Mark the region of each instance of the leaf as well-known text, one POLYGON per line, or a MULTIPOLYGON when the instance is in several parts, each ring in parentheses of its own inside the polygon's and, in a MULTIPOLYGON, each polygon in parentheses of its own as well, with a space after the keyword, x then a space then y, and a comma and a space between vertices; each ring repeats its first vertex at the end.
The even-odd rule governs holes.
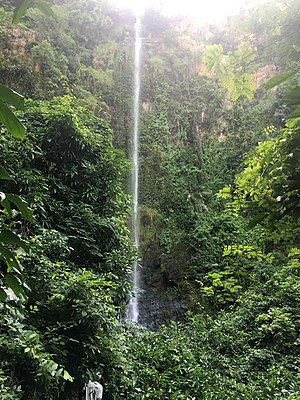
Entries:
POLYGON ((7 244, 13 244, 23 248, 24 250, 28 252, 29 251, 29 247, 27 243, 19 238, 18 236, 11 231, 7 229, 4 229, 0 231, 0 242, 7 244))
POLYGON ((6 301, 7 297, 7 295, 4 289, 0 288, 0 301, 2 302, 6 301))
POLYGON ((58 364, 54 363, 53 363, 50 368, 51 373, 52 372, 55 372, 57 370, 58 366, 58 364))
POLYGON ((6 275, 5 280, 7 284, 12 290, 15 294, 17 296, 22 293, 22 294, 24 293, 21 284, 20 280, 14 275, 11 273, 10 273, 6 275))
POLYGON ((0 166, 0 179, 5 180, 12 180, 12 179, 6 170, 3 166, 0 166))
POLYGON ((64 371, 63 377, 66 381, 67 380, 71 382, 73 381, 73 377, 65 370, 64 371))
POLYGON ((268 90, 273 88, 284 82, 296 73, 293 71, 287 71, 273 77, 267 81, 263 84, 263 87, 268 90))
POLYGON ((39 0, 36 4, 36 6, 41 12, 47 16, 50 16, 56 20, 57 18, 57 17, 50 5, 45 1, 39 0))
POLYGON ((16 205, 19 210, 24 218, 30 222, 33 222, 33 211, 28 207, 27 203, 23 200, 17 195, 13 194, 6 194, 6 196, 7 200, 8 200, 16 205))
POLYGON ((4 198, 1 198, 1 192, 0 195, 0 202, 4 209, 6 210, 9 217, 10 219, 11 217, 11 207, 9 202, 6 197, 6 194, 2 193, 3 196, 4 194, 4 198))
POLYGON ((21 267, 18 261, 12 252, 7 248, 0 244, 0 258, 2 258, 7 265, 8 272, 12 270, 13 269, 15 269, 19 271, 21 268, 21 267))
POLYGON ((0 122, 2 122, 5 127, 14 137, 19 138, 23 138, 25 137, 26 129, 24 126, 11 110, 11 109, 2 102, 0 100, 0 122))
POLYGON ((16 92, 1 84, 0 85, 0 98, 5 102, 11 105, 20 110, 24 110, 25 107, 24 102, 24 97, 19 94, 16 92))
POLYGON ((258 224, 264 220, 268 215, 267 213, 259 213, 253 218, 252 218, 247 226, 247 229, 251 229, 255 227, 258 224))
POLYGON ((300 117, 300 106, 298 106, 288 118, 296 118, 300 117))
POLYGON ((23 17, 26 12, 27 8, 29 7, 30 3, 31 0, 19 0, 14 12, 12 23, 14 24, 18 23, 21 18, 23 17))
POLYGON ((286 97, 287 104, 290 106, 296 106, 300 105, 300 87, 296 87, 289 91, 286 97))
POLYGON ((4 192, 0 192, 0 203, 4 202, 6 198, 6 194, 4 192))

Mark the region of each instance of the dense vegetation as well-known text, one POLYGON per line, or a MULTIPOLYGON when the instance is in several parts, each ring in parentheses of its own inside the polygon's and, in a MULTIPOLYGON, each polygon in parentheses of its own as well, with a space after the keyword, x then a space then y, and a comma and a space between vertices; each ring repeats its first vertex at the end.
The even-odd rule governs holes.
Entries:
POLYGON ((33 2, 35 7, 27 9, 30 3, 22 0, 23 8, 16 8, 14 0, 0 2, 0 131, 1 224, 0 237, 0 395, 3 400, 80 399, 82 386, 100 370, 103 376, 104 399, 182 399, 186 400, 215 399, 300 399, 299 331, 300 327, 299 168, 300 138, 299 38, 298 25, 300 8, 297 0, 270 3, 228 21, 225 26, 198 26, 182 18, 166 18, 154 10, 147 10, 143 18, 143 62, 140 152, 140 206, 142 277, 141 318, 147 327, 121 323, 130 294, 130 271, 136 254, 131 243, 129 230, 130 200, 128 187, 132 94, 134 17, 130 12, 118 10, 104 0, 61 0, 33 2), (150 308, 158 303, 158 312, 150 308))

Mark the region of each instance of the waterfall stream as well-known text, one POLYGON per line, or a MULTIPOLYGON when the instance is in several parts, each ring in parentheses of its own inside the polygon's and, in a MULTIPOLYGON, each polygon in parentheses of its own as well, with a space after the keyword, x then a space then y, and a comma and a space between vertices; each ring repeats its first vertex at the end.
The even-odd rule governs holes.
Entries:
MULTIPOLYGON (((139 218, 138 205, 139 183, 139 118, 140 98, 141 76, 141 18, 137 15, 135 26, 135 54, 134 61, 135 59, 134 72, 134 92, 133 115, 132 147, 132 183, 133 199, 132 222, 132 231, 134 244, 137 249, 139 248, 139 218)), ((133 285, 134 283, 133 295, 128 306, 127 319, 134 322, 138 322, 139 311, 138 302, 139 280, 139 268, 138 261, 135 261, 133 268, 133 285)))

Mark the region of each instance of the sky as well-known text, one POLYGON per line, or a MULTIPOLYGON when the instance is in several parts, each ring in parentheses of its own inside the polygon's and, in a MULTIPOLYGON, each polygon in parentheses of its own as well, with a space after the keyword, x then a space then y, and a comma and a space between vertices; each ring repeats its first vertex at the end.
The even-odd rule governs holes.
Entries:
POLYGON ((168 16, 181 15, 189 16, 201 20, 219 20, 224 19, 228 16, 237 14, 242 6, 250 2, 249 0, 111 0, 119 6, 129 8, 139 13, 143 7, 150 6, 159 10, 164 14, 168 16))

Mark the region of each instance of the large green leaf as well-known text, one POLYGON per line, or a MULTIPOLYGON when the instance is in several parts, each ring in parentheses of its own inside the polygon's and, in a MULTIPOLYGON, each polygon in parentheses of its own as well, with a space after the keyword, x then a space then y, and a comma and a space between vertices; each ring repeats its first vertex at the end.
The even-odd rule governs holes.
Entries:
POLYGON ((26 11, 30 4, 31 0, 18 0, 18 2, 14 12, 12 23, 14 24, 18 23, 22 17, 26 12, 26 11))
POLYGON ((292 89, 291 89, 288 93, 286 97, 287 104, 290 106, 296 106, 300 105, 300 87, 296 87, 292 89))
POLYGON ((266 213, 258 213, 255 217, 251 219, 247 227, 247 229, 252 229, 266 218, 269 215, 266 213))
POLYGON ((17 138, 24 138, 25 136, 26 130, 24 126, 15 115, 7 105, 0 101, 0 121, 13 136, 17 138))
POLYGON ((300 116, 300 106, 298 106, 289 117, 290 118, 299 118, 300 116))
POLYGON ((8 201, 5 193, 2 193, 3 196, 4 194, 4 199, 3 197, 2 199, 0 194, 0 199, 1 207, 2 205, 5 210, 6 210, 9 217, 10 219, 12 214, 11 211, 11 207, 9 201, 8 201))
POLYGON ((12 180, 12 179, 6 170, 3 166, 0 166, 0 179, 5 180, 12 180))
POLYGON ((29 247, 27 243, 21 239, 15 234, 10 230, 6 229, 4 229, 0 231, 0 241, 1 243, 10 244, 16 245, 23 248, 25 251, 29 251, 29 247))
MULTIPOLYGON (((31 0, 19 0, 14 12, 13 20, 13 24, 17 24, 20 20, 25 14, 28 8, 32 2, 31 0)), ((35 3, 36 7, 40 9, 40 11, 44 13, 45 15, 50 16, 56 19, 56 16, 52 9, 47 1, 41 0, 36 0, 35 3)))
POLYGON ((33 210, 28 207, 27 203, 23 200, 17 195, 13 194, 6 194, 6 199, 15 204, 21 213, 24 218, 30 222, 33 222, 33 210))
POLYGON ((275 87, 287 80, 296 73, 293 71, 287 71, 273 77, 264 83, 263 85, 266 89, 270 89, 275 87))
POLYGON ((22 293, 23 295, 24 291, 23 290, 21 281, 14 275, 12 273, 8 273, 5 277, 6 284, 8 285, 8 286, 17 296, 22 293))
POLYGON ((8 272, 12 270, 13 269, 20 271, 21 269, 21 267, 18 261, 15 256, 11 251, 1 244, 0 245, 0 258, 6 263, 8 272))
POLYGON ((7 295, 4 289, 0 288, 0 301, 2 302, 6 301, 7 297, 7 295))
POLYGON ((3 101, 11 105, 20 110, 24 110, 24 97, 19 94, 16 92, 1 84, 0 85, 0 97, 2 100, 3 101))
POLYGON ((48 2, 42 0, 38 0, 36 3, 36 7, 43 13, 48 16, 50 16, 55 19, 56 19, 56 16, 48 2))

